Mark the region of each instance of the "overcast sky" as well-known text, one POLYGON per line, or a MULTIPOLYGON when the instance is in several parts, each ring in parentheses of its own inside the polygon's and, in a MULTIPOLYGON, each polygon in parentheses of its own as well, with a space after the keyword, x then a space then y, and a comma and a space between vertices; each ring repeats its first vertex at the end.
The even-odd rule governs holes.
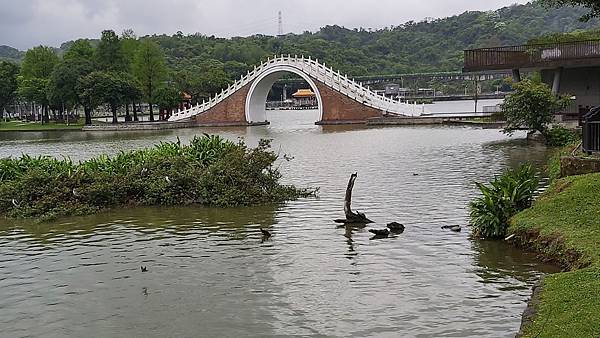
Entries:
POLYGON ((23 50, 39 44, 58 46, 63 42, 82 37, 98 37, 102 29, 112 29, 119 32, 131 27, 138 35, 155 34, 172 34, 178 31, 227 37, 252 35, 258 33, 272 35, 277 33, 278 26, 277 21, 278 11, 282 11, 284 32, 313 31, 326 24, 334 24, 350 27, 379 28, 403 23, 410 20, 420 21, 427 17, 439 18, 461 13, 467 10, 490 10, 517 3, 524 3, 528 0, 65 0, 0 0, 0 45, 9 45, 23 50))

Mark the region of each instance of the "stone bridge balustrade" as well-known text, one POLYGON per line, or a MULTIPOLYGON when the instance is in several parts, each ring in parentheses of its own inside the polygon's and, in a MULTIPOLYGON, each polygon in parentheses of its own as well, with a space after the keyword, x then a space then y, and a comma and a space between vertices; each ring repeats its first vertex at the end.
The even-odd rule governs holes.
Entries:
POLYGON ((387 115, 416 116, 424 112, 424 107, 406 104, 378 94, 368 88, 312 58, 284 55, 270 59, 256 67, 231 85, 209 100, 185 110, 177 112, 168 120, 172 122, 193 119, 202 124, 231 125, 246 125, 266 123, 266 97, 274 82, 278 80, 284 73, 293 73, 301 77, 308 82, 317 96, 321 124, 355 123, 364 122, 370 118, 387 115))

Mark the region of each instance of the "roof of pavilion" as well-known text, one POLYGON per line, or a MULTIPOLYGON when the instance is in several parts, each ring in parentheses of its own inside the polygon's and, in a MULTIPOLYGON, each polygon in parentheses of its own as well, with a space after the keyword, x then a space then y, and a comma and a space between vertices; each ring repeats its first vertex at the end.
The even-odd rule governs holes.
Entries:
POLYGON ((316 96, 314 92, 310 89, 299 89, 297 92, 292 95, 295 98, 303 98, 314 97, 316 96))

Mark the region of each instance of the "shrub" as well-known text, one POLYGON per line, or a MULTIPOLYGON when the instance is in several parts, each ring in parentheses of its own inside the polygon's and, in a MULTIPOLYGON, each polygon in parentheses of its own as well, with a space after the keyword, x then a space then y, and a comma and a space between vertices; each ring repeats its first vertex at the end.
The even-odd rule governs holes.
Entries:
POLYGON ((477 237, 490 238, 501 238, 506 235, 509 224, 509 219, 517 213, 530 207, 534 194, 538 187, 539 182, 531 165, 527 164, 517 169, 510 169, 505 171, 501 176, 494 179, 489 186, 479 183, 477 185, 483 195, 475 199, 470 205, 470 212, 471 224, 473 228, 473 235, 477 237))
POLYGON ((0 159, 0 215, 23 218, 33 217, 43 219, 55 217, 86 214, 107 208, 122 206, 191 205, 234 206, 276 203, 316 194, 314 190, 280 185, 281 174, 273 166, 278 157, 270 148, 270 142, 262 140, 257 148, 249 148, 242 142, 234 143, 217 136, 205 136, 193 139, 189 145, 182 145, 179 141, 172 143, 162 143, 151 149, 122 152, 113 157, 101 156, 76 164, 67 159, 60 160, 46 157, 34 158, 25 155, 19 159, 0 159))
POLYGON ((514 92, 506 97, 502 105, 502 109, 506 118, 506 125, 504 129, 505 133, 510 134, 522 128, 526 128, 532 131, 537 131, 544 135, 547 133, 548 126, 554 119, 554 114, 570 104, 570 97, 566 95, 557 97, 547 85, 539 81, 526 79, 514 85, 514 92))
POLYGON ((556 126, 551 129, 547 130, 545 134, 546 144, 553 147, 561 147, 573 144, 580 141, 580 137, 578 133, 560 126, 556 126))

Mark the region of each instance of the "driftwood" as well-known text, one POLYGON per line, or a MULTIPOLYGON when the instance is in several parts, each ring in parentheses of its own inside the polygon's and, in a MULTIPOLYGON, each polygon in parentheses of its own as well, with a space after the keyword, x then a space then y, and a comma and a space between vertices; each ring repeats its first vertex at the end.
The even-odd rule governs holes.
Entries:
POLYGON ((351 175, 346 191, 344 209, 346 219, 339 219, 335 220, 336 223, 351 224, 369 224, 374 222, 368 219, 364 213, 357 212, 353 212, 351 208, 352 196, 353 187, 358 175, 355 173, 351 175))

